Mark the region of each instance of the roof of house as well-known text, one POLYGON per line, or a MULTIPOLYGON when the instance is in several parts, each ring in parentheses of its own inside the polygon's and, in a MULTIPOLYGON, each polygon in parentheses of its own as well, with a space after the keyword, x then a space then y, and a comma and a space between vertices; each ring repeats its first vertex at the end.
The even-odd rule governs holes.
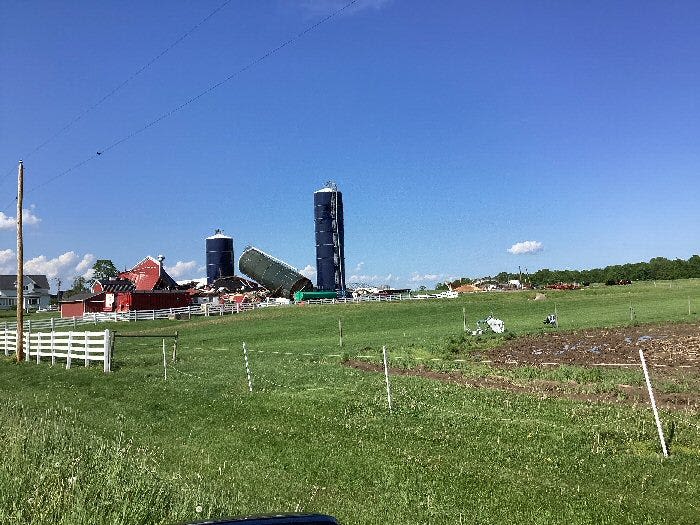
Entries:
POLYGON ((106 279, 97 281, 102 287, 103 291, 107 292, 124 291, 130 291, 135 289, 135 285, 130 281, 126 279, 106 279))
POLYGON ((90 292, 82 292, 80 293, 74 294, 68 297, 65 297, 59 302, 63 303, 76 302, 81 302, 99 295, 103 292, 96 293, 90 292))
MULTIPOLYGON (((17 277, 16 273, 11 275, 0 275, 0 289, 7 290, 16 289, 16 283, 17 277)), ((36 285, 39 288, 49 289, 50 287, 48 280, 46 275, 29 275, 25 274, 24 277, 25 279, 30 278, 36 285)))

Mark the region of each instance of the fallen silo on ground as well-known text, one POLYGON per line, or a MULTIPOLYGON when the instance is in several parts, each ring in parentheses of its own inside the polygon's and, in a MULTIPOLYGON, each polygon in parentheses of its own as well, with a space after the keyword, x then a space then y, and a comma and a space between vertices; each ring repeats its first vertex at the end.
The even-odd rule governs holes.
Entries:
POLYGON ((295 292, 300 291, 313 291, 313 285, 310 280, 299 273, 296 269, 284 262, 269 255, 254 247, 249 246, 242 253, 239 260, 239 267, 240 271, 269 290, 272 297, 281 297, 292 299, 295 292))

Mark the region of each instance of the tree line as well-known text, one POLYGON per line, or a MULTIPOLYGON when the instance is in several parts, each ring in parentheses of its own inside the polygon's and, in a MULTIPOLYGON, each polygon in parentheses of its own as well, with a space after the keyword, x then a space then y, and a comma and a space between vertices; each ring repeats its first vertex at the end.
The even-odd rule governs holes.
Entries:
MULTIPOLYGON (((541 269, 533 273, 521 276, 524 282, 537 286, 559 283, 616 283, 627 280, 634 281, 663 280, 671 280, 689 278, 700 278, 700 255, 693 255, 688 260, 678 259, 669 260, 663 257, 652 258, 649 262, 630 263, 586 270, 559 270, 541 269)), ((521 278, 518 273, 501 272, 495 276, 482 278, 485 280, 491 280, 502 283, 521 278)), ((450 286, 454 287, 474 282, 469 278, 464 277, 456 280, 437 284, 436 289, 446 289, 450 286)))

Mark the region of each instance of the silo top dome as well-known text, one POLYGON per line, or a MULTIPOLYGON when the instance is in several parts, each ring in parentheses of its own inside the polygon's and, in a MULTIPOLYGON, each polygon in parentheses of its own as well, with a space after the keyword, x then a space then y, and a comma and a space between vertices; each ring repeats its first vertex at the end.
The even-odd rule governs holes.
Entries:
POLYGON ((232 239, 232 237, 223 234, 223 230, 218 229, 216 231, 215 229, 215 234, 209 237, 207 237, 207 240, 212 239, 232 239))
POLYGON ((336 192, 338 191, 337 184, 333 181, 327 181, 325 187, 313 193, 330 192, 336 192))

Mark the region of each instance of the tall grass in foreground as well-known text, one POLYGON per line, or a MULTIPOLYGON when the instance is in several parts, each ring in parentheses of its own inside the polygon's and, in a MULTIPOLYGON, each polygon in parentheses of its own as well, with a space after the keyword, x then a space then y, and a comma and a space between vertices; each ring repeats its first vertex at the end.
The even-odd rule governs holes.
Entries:
POLYGON ((30 414, 20 402, 12 402, 0 408, 2 455, 0 466, 0 523, 5 524, 135 524, 171 523, 197 517, 198 507, 208 513, 215 509, 211 495, 205 492, 202 485, 186 485, 179 475, 161 471, 162 455, 142 446, 137 446, 122 434, 113 440, 97 437, 77 423, 69 409, 49 408, 39 414, 30 414))

